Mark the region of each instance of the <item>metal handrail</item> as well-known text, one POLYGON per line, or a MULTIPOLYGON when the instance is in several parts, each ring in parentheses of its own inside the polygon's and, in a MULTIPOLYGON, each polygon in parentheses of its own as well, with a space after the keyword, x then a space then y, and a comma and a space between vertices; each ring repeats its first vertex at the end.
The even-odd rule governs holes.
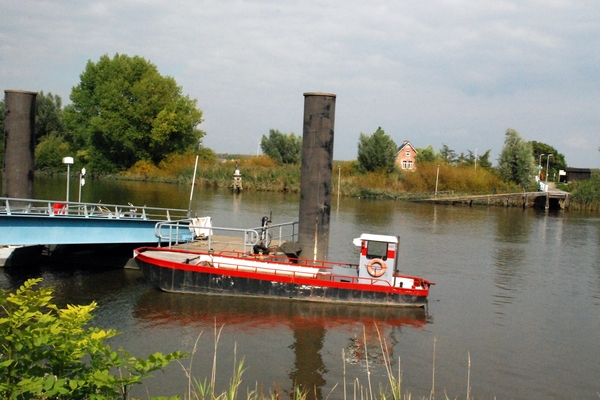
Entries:
MULTIPOLYGON (((264 227, 244 229, 238 228, 212 227, 201 226, 195 225, 191 219, 186 219, 175 221, 164 221, 158 222, 155 226, 155 235, 158 239, 158 246, 161 247, 163 242, 170 248, 175 244, 185 243, 196 239, 193 234, 192 230, 196 228, 210 230, 212 233, 204 238, 207 242, 208 248, 212 248, 212 243, 227 244, 239 243, 239 241, 234 241, 235 238, 242 238, 244 253, 250 250, 260 242, 260 233, 264 227), (217 232, 221 240, 214 240, 215 232, 217 232), (223 238, 231 238, 233 241, 224 241, 223 238)), ((298 222, 288 222, 286 223, 276 224, 266 227, 273 233, 271 239, 280 245, 285 241, 297 241, 298 231, 298 222)))
POLYGON ((170 221, 190 218, 191 214, 189 210, 181 209, 163 208, 159 207, 137 206, 131 204, 123 205, 100 203, 88 203, 30 199, 0 197, 0 215, 29 215, 55 217, 69 217, 123 219, 164 220, 170 221))

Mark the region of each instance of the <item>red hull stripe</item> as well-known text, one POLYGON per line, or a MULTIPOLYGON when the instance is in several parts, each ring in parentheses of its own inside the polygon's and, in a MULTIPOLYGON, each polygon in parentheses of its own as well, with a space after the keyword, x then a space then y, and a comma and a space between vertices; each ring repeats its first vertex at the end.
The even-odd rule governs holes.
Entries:
MULTIPOLYGON (((146 256, 143 252, 148 248, 144 248, 135 250, 136 258, 145 263, 171 269, 189 271, 208 274, 240 277, 260 280, 273 281, 285 283, 291 283, 310 286, 340 288, 353 290, 377 292, 424 297, 428 296, 429 288, 422 289, 402 288, 380 285, 371 285, 358 283, 344 282, 339 282, 314 278, 299 277, 297 276, 269 274, 257 272, 250 272, 232 269, 223 270, 218 268, 188 264, 146 256)), ((175 252, 193 253, 193 252, 177 250, 175 252)), ((168 250, 162 249, 147 249, 150 250, 159 250, 165 252, 168 250)), ((416 279, 420 279, 429 284, 429 282, 421 278, 416 279)), ((171 248, 168 252, 174 252, 171 248)), ((413 277, 401 276, 411 278, 413 277)))

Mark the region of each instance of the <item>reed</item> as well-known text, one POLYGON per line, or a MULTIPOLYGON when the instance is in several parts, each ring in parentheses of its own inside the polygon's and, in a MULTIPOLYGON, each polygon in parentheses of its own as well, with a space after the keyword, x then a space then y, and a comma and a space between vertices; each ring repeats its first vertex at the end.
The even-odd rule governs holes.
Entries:
MULTIPOLYGON (((341 398, 337 394, 338 385, 336 383, 324 399, 339 398, 346 400, 410 400, 414 397, 408 392, 402 393, 402 383, 401 360, 399 356, 397 371, 395 372, 387 350, 389 345, 376 324, 375 325, 388 382, 387 386, 380 386, 378 392, 374 389, 371 377, 371 369, 368 358, 369 357, 367 345, 364 352, 366 370, 366 384, 361 383, 360 377, 349 378, 346 372, 346 358, 344 349, 342 349, 343 377, 341 398), (351 379, 353 392, 349 393, 347 382, 351 379)), ((193 376, 192 369, 193 359, 198 349, 198 345, 202 332, 198 336, 192 349, 188 367, 184 366, 182 362, 178 361, 181 366, 188 381, 187 393, 182 398, 188 400, 234 400, 241 399, 244 395, 240 393, 243 373, 245 369, 243 359, 237 362, 237 346, 234 347, 234 359, 232 375, 229 385, 225 390, 218 392, 216 388, 216 373, 218 344, 223 327, 217 329, 215 324, 214 332, 213 361, 210 379, 199 380, 193 376)), ((274 385, 272 389, 266 393, 263 387, 256 383, 252 389, 248 388, 245 395, 246 400, 283 400, 285 394, 281 386, 274 385)), ((311 397, 309 390, 295 386, 287 396, 290 400, 306 400, 311 397)), ((435 400, 435 373, 436 341, 434 337, 433 348, 432 373, 432 385, 429 397, 421 397, 420 400, 435 400)), ((466 400, 471 400, 470 374, 471 370, 471 362, 470 353, 468 353, 468 362, 466 400)), ((363 325, 363 340, 367 342, 366 330, 363 325)), ((444 396, 447 400, 449 396, 444 392, 444 396)))
POLYGON ((586 181, 577 181, 570 185, 571 187, 571 194, 570 209, 585 211, 596 211, 600 210, 600 172, 595 172, 591 174, 591 179, 586 181))

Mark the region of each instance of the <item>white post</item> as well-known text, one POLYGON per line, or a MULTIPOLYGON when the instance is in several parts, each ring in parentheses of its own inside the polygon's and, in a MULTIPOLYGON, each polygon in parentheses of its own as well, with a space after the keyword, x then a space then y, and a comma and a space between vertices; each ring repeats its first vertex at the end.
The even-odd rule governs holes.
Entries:
POLYGON ((198 155, 196 156, 194 172, 193 177, 192 183, 190 196, 188 209, 189 217, 191 217, 191 212, 193 193, 196 176, 198 160, 198 155))
POLYGON ((69 196, 70 176, 70 167, 74 162, 73 158, 71 157, 65 157, 62 159, 62 163, 67 165, 67 180, 66 197, 66 201, 69 202, 69 196))
POLYGON ((438 193, 438 187, 439 171, 440 165, 437 166, 436 180, 435 193, 435 197, 437 197, 438 193))
POLYGON ((66 201, 69 202, 69 198, 70 178, 70 164, 67 164, 67 180, 66 197, 66 201))

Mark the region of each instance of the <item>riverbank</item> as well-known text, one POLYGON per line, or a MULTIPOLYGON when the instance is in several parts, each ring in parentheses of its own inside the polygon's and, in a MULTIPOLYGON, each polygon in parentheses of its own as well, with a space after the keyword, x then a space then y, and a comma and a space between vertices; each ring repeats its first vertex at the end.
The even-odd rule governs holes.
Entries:
MULTIPOLYGON (((458 167, 445 164, 439 166, 432 163, 424 163, 415 170, 399 170, 391 173, 379 172, 360 173, 355 161, 334 161, 332 168, 332 191, 335 195, 364 198, 404 200, 422 196, 427 196, 436 191, 453 191, 463 193, 506 193, 516 189, 502 180, 492 171, 467 167, 458 167)), ((224 188, 232 187, 234 173, 238 168, 242 177, 243 190, 298 193, 300 189, 301 165, 278 164, 267 156, 234 156, 228 159, 200 159, 196 173, 196 184, 207 187, 224 188)), ((194 154, 174 156, 162 163, 157 167, 148 163, 140 162, 130 169, 108 178, 160 182, 191 183, 194 175, 194 154)))
MULTIPOLYGON (((465 166, 454 166, 446 164, 421 163, 416 170, 387 173, 372 172, 368 173, 359 172, 355 161, 334 161, 332 168, 332 192, 333 196, 360 198, 398 200, 412 200, 432 197, 436 193, 441 194, 450 193, 454 196, 469 196, 523 192, 523 188, 502 181, 495 171, 465 166)), ((217 158, 213 156, 201 155, 197 170, 195 183, 196 187, 228 188, 232 186, 234 172, 239 169, 242 179, 243 191, 293 193, 299 193, 300 189, 301 169, 300 165, 279 165, 268 156, 244 156, 240 155, 217 158)), ((147 162, 139 162, 133 167, 119 174, 101 177, 104 179, 190 184, 194 176, 195 154, 171 155, 157 166, 147 162)), ((569 208, 573 210, 600 211, 600 174, 596 172, 589 181, 560 186, 572 194, 569 208)), ((482 202, 473 202, 469 204, 478 204, 523 207, 523 201, 490 201, 486 199, 482 202)), ((526 206, 533 206, 533 202, 529 202, 526 206)))

